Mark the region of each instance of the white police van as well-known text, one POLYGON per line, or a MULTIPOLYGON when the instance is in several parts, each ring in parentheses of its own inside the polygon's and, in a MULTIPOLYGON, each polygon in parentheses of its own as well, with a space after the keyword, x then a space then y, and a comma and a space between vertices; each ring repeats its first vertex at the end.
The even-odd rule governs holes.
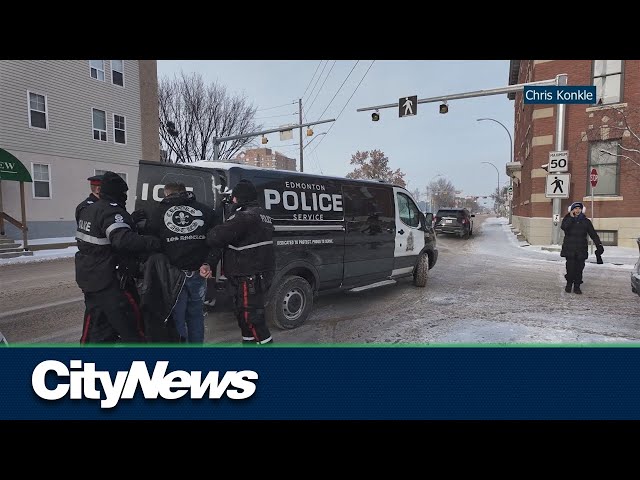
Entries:
POLYGON ((172 182, 180 182, 195 193, 196 199, 221 212, 224 208, 225 191, 233 188, 240 179, 249 179, 258 189, 258 202, 273 217, 276 270, 266 311, 267 319, 281 329, 296 328, 306 321, 312 310, 314 298, 319 293, 338 291, 358 291, 390 284, 403 277, 413 277, 414 285, 425 288, 429 271, 436 263, 438 256, 435 232, 406 189, 388 183, 317 175, 290 171, 266 169, 233 163, 215 162, 195 162, 187 165, 140 161, 135 209, 144 209, 149 215, 155 203, 163 198, 163 185, 172 182))

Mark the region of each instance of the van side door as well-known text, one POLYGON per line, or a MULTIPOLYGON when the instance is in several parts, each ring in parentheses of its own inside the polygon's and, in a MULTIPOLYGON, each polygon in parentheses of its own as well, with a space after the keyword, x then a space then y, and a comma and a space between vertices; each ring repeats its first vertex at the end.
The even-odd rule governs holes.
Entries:
POLYGON ((394 194, 396 206, 396 227, 393 276, 411 273, 421 252, 425 245, 424 233, 421 229, 421 212, 407 191, 398 187, 394 187, 394 194))
POLYGON ((343 287, 365 285, 389 278, 393 267, 395 243, 395 215, 393 201, 393 190, 389 187, 380 187, 363 184, 343 185, 342 190, 344 202, 345 227, 344 268, 343 287))

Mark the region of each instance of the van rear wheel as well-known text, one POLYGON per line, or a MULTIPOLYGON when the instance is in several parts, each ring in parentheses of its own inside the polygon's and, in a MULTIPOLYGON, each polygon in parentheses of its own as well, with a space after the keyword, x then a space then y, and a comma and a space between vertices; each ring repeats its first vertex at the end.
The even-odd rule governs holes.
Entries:
POLYGON ((313 291, 311 285, 302 277, 290 275, 283 278, 274 293, 265 311, 267 321, 271 322, 281 329, 295 329, 304 323, 310 314, 313 304, 313 291))
POLYGON ((425 287, 427 283, 429 268, 429 261, 428 254, 424 253, 419 257, 414 273, 414 285, 420 287, 425 287))

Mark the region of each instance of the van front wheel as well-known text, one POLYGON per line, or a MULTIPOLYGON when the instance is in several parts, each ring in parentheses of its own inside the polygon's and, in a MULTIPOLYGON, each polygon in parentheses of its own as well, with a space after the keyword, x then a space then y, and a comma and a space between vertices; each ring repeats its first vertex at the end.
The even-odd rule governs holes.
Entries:
POLYGON ((419 258, 414 272, 414 285, 420 287, 425 287, 427 283, 429 268, 429 259, 427 253, 422 253, 419 258))
POLYGON ((265 311, 267 321, 271 322, 281 329, 295 329, 304 323, 307 319, 312 309, 313 303, 313 291, 310 284, 302 277, 292 275, 284 277, 275 291, 265 311))

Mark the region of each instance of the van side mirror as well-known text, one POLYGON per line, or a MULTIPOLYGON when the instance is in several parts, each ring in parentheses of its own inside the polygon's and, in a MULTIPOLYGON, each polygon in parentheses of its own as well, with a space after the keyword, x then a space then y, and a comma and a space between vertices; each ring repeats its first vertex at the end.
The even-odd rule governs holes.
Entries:
POLYGON ((429 212, 425 213, 425 221, 427 226, 431 226, 433 223, 433 213, 429 212))
POLYGON ((475 214, 471 214, 471 217, 475 217, 475 214))
POLYGON ((419 228, 423 230, 426 229, 427 224, 426 222, 425 215, 423 212, 419 212, 419 223, 420 227, 419 228))

